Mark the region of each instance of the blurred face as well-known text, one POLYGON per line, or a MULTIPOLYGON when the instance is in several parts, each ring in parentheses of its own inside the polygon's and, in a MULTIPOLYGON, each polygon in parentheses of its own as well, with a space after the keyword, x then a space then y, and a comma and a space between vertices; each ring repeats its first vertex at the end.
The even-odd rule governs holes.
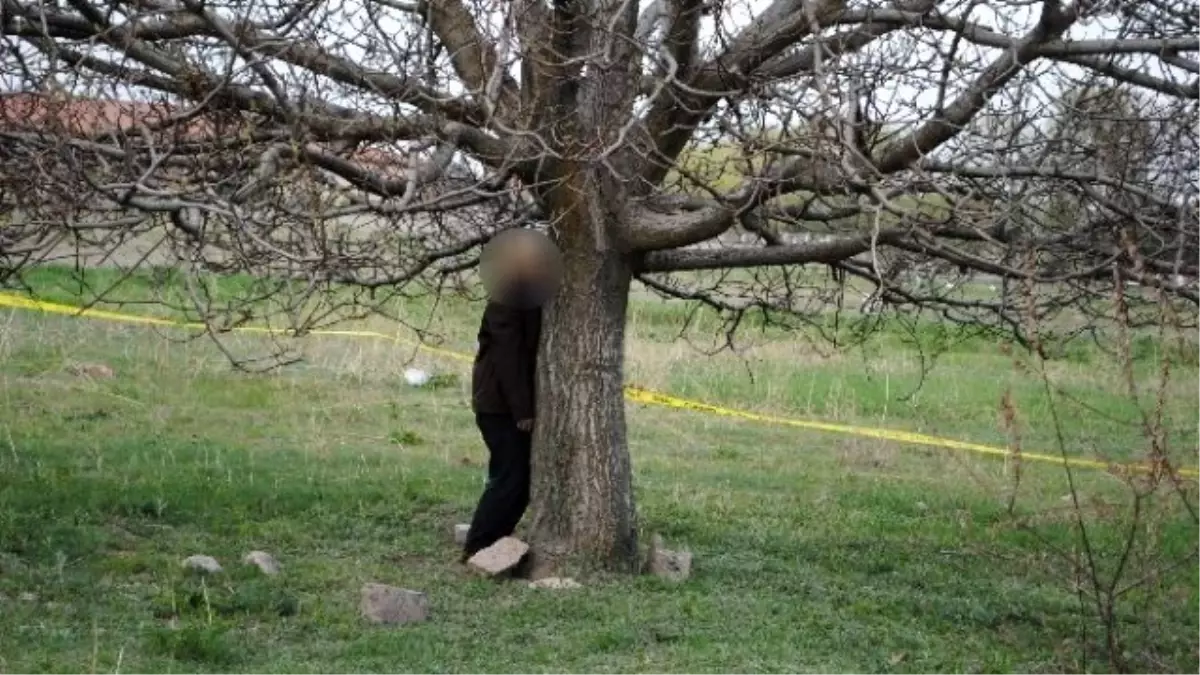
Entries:
POLYGON ((481 262, 483 277, 491 301, 507 305, 528 309, 540 307, 557 292, 559 263, 557 247, 544 235, 532 230, 510 230, 497 235, 485 248, 481 262))

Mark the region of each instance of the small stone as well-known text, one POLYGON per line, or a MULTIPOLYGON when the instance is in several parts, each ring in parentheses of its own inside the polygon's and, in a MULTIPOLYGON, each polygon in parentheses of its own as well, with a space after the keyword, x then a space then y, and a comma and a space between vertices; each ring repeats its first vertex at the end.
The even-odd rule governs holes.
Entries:
POLYGON ((29 592, 22 592, 18 597, 20 601, 27 602, 35 602, 38 600, 38 596, 36 594, 29 592))
POLYGON ((195 555, 187 557, 182 563, 182 566, 186 568, 207 573, 218 573, 222 571, 222 567, 214 557, 203 555, 195 555))
POLYGON ((530 548, 526 543, 513 537, 504 537, 492 545, 478 552, 468 560, 468 566, 488 576, 497 576, 513 569, 520 563, 530 548))
POLYGON ((276 575, 281 571, 281 567, 277 560, 267 552, 255 550, 248 553, 243 559, 244 564, 257 566, 264 574, 271 575, 276 575))
POLYGON ((454 527, 454 540, 457 545, 461 546, 465 544, 466 542, 470 527, 470 524, 456 524, 454 527))
POLYGON ((68 366, 67 370, 73 375, 88 377, 99 379, 105 379, 114 377, 114 372, 111 367, 104 364, 94 363, 77 363, 68 366))
POLYGON ((690 576, 692 561, 692 553, 685 551, 673 551, 664 548, 662 538, 658 535, 653 535, 647 565, 647 569, 651 574, 667 580, 677 582, 685 580, 690 576))
POLYGON ((573 579, 569 578, 553 577, 546 577, 529 583, 530 588, 540 588, 558 590, 580 588, 583 586, 573 579))
POLYGON ((916 507, 918 510, 923 512, 928 511, 929 507, 926 503, 922 501, 916 502, 916 507))
POLYGON ((428 618, 428 599, 425 593, 374 583, 367 583, 362 587, 360 609, 364 618, 373 623, 380 624, 403 624, 424 621, 428 618))

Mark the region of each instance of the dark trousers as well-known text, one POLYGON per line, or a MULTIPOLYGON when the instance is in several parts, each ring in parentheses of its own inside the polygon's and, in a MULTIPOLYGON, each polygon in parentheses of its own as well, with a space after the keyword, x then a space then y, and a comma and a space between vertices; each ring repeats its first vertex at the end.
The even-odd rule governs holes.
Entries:
POLYGON ((490 455, 487 482, 473 517, 464 548, 464 559, 513 533, 528 505, 530 496, 531 454, 532 435, 517 428, 516 421, 510 415, 477 413, 476 422, 490 455))

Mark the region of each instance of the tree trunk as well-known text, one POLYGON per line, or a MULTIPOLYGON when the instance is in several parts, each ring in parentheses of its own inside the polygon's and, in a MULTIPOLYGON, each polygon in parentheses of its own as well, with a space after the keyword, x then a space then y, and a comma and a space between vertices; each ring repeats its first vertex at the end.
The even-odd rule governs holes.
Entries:
POLYGON ((625 322, 631 274, 627 260, 620 253, 596 242, 590 234, 600 229, 578 228, 563 241, 563 282, 559 293, 547 308, 538 367, 538 414, 533 449, 532 522, 535 565, 538 570, 553 570, 568 562, 618 571, 634 571, 637 560, 636 519, 624 412, 623 375, 625 322))

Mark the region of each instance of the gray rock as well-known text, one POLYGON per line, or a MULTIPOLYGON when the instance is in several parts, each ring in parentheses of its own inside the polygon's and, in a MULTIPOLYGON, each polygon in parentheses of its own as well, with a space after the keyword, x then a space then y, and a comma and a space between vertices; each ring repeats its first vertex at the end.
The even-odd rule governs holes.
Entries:
POLYGON ((222 567, 215 558, 205 555, 191 555, 182 562, 182 566, 188 569, 209 573, 218 573, 222 571, 222 567))
POLYGON ((673 551, 664 548, 662 538, 658 535, 653 535, 647 565, 647 571, 651 574, 667 580, 677 582, 685 580, 690 577, 692 562, 692 554, 687 551, 673 551))
POLYGON ((97 379, 105 379, 114 377, 115 374, 111 367, 104 364, 94 363, 77 363, 69 365, 67 369, 69 373, 76 376, 89 377, 97 379))
POLYGON ((273 575, 280 573, 281 567, 278 561, 268 553, 256 550, 248 553, 243 559, 244 564, 257 566, 264 574, 273 575))
POLYGON ((456 524, 454 527, 454 540, 457 545, 461 546, 465 544, 468 534, 470 526, 469 524, 456 524))
POLYGON ((475 570, 489 576, 497 576, 513 569, 518 565, 529 550, 528 544, 513 537, 504 537, 489 547, 478 552, 468 560, 468 565, 475 570))
POLYGON ((425 621, 428 617, 428 599, 425 593, 374 583, 367 583, 362 587, 360 609, 364 618, 373 623, 391 625, 397 625, 425 621))
POLYGON ((529 583, 530 588, 537 588, 557 590, 573 589, 582 587, 583 586, 572 578, 554 577, 546 577, 529 583))

